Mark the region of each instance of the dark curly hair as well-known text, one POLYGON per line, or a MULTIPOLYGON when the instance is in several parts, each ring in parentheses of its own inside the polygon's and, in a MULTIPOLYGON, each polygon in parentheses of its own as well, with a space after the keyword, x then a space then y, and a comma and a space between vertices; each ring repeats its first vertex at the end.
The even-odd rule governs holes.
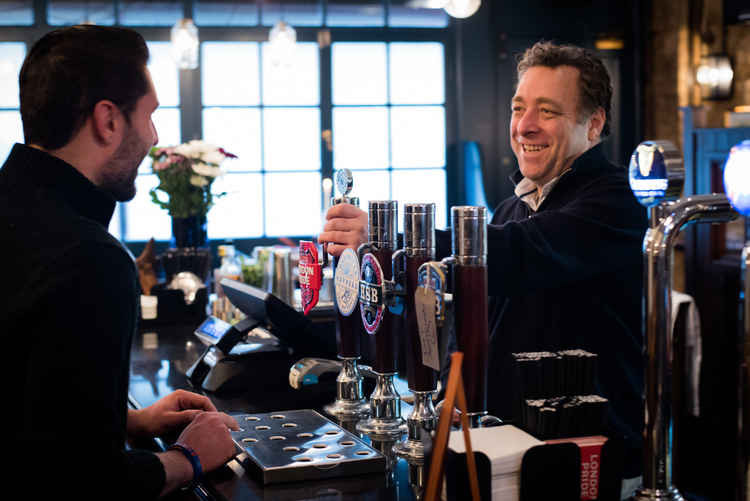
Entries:
POLYGON ((569 66, 579 69, 580 106, 578 111, 579 119, 584 119, 600 107, 605 111, 606 119, 601 134, 602 138, 610 134, 612 87, 609 75, 602 61, 591 52, 583 48, 571 45, 558 45, 550 42, 540 41, 529 48, 519 57, 517 67, 518 81, 528 69, 535 66, 554 68, 561 66, 569 66))
POLYGON ((118 106, 128 121, 137 101, 149 91, 145 69, 150 55, 143 36, 127 28, 82 25, 62 28, 48 33, 35 43, 27 55, 19 73, 20 105, 25 142, 51 150, 65 146, 81 128, 99 100, 109 100, 118 106))

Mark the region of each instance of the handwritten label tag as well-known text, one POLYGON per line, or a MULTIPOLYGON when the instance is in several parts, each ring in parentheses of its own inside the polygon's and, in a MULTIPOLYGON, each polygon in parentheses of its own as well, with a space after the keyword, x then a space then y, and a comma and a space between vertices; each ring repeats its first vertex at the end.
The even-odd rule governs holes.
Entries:
POLYGON ((430 288, 421 286, 416 288, 415 297, 415 307, 422 354, 422 364, 439 372, 440 369, 440 363, 437 333, 436 314, 436 294, 434 290, 430 288))

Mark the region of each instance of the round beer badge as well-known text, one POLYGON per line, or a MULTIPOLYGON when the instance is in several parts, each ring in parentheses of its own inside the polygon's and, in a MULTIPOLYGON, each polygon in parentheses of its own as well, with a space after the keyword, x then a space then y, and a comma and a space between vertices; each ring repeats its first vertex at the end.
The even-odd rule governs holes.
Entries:
POLYGON ((335 297, 338 310, 342 315, 347 316, 351 315, 357 305, 358 299, 360 270, 358 256, 352 249, 348 248, 339 256, 334 275, 335 297))
POLYGON ((379 262, 373 254, 368 253, 363 256, 360 271, 359 292, 359 297, 361 316, 366 332, 372 335, 376 333, 382 320, 384 307, 383 294, 383 273, 379 262))

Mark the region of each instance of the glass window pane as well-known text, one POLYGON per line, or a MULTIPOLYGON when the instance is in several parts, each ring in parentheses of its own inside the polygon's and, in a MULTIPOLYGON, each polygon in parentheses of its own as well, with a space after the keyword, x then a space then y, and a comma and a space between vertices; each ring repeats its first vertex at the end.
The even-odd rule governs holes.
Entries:
POLYGON ((47 17, 49 25, 65 25, 82 24, 88 22, 100 25, 113 25, 115 21, 114 1, 92 1, 70 0, 51 0, 48 5, 47 12, 47 17))
POLYGON ((136 195, 134 199, 124 204, 126 212, 126 232, 125 239, 129 241, 146 241, 153 237, 157 240, 168 240, 171 236, 171 220, 168 212, 152 202, 149 190, 158 185, 158 178, 152 174, 136 176, 136 195))
POLYGON ((263 103, 270 105, 318 105, 320 84, 319 79, 319 49, 317 43, 296 43, 294 51, 289 59, 282 62, 274 58, 268 43, 262 43, 263 74, 263 103))
POLYGON ((421 107, 395 107, 391 108, 391 146, 392 150, 391 164, 394 168, 399 167, 443 167, 445 163, 445 114, 443 106, 421 107))
POLYGON ((203 106, 238 105, 256 105, 260 103, 259 81, 259 44, 255 42, 207 42, 202 44, 202 61, 201 65, 202 91, 203 106))
POLYGON ((441 104, 445 101, 444 78, 444 60, 443 45, 439 43, 391 43, 389 47, 390 51, 390 99, 392 104, 441 104))
MULTIPOLYGON (((180 110, 176 108, 160 108, 156 109, 152 116, 152 119, 157 132, 159 146, 174 146, 180 144, 180 110)), ((151 167, 152 161, 150 157, 146 156, 139 167, 139 173, 146 174, 150 174, 152 171, 151 167)))
POLYGON ((321 166, 321 144, 320 113, 317 108, 307 109, 280 108, 278 109, 265 109, 263 113, 264 160, 265 170, 319 170, 321 166))
POLYGON ((383 107, 333 107, 333 160, 335 169, 382 169, 389 167, 388 110, 383 107))
POLYGON ((293 0, 291 1, 267 1, 262 4, 262 24, 266 26, 271 26, 282 20, 292 26, 323 26, 323 12, 321 0, 293 0))
POLYGON ((333 103, 338 105, 345 104, 385 104, 387 100, 387 78, 386 47, 384 43, 333 43, 332 48, 332 83, 333 103))
POLYGON ((254 2, 240 2, 235 0, 229 1, 230 0, 209 1, 197 0, 194 5, 194 17, 195 23, 199 26, 254 26, 258 24, 258 5, 254 2))
POLYGON ((265 175, 265 199, 266 235, 271 236, 303 236, 316 235, 321 231, 323 218, 321 204, 321 176, 319 172, 309 173, 273 173, 265 175))
POLYGON ((25 44, 21 42, 8 42, 4 43, 0 43, 0 108, 19 108, 19 88, 18 84, 19 74, 26 52, 25 44))
POLYGON ((391 199, 390 188, 390 179, 388 170, 377 170, 375 171, 358 171, 353 173, 353 186, 351 196, 359 197, 360 201, 360 207, 366 212, 368 208, 368 204, 370 200, 386 200, 391 199))
POLYGON ((179 97, 179 76, 178 69, 172 57, 170 42, 149 42, 147 43, 150 54, 148 68, 152 78, 160 105, 161 106, 179 106, 180 102, 179 97))
POLYGON ((326 15, 327 13, 326 24, 329 26, 384 26, 384 12, 383 1, 363 0, 357 1, 351 0, 328 0, 326 15))
POLYGON ((20 114, 18 111, 0 111, 0 167, 4 162, 12 147, 17 142, 23 143, 23 132, 20 114))
POLYGON ((238 158, 225 161, 222 167, 228 171, 261 171, 261 137, 260 110, 256 108, 235 109, 207 108, 203 112, 203 139, 209 143, 217 145, 238 156, 238 158))
POLYGON ((212 193, 227 193, 223 196, 215 198, 215 203, 208 213, 207 220, 208 238, 213 239, 259 237, 263 235, 263 213, 262 174, 226 174, 216 179, 212 185, 212 193))
POLYGON ((411 27, 434 28, 443 28, 448 26, 449 21, 449 17, 443 9, 433 8, 424 8, 414 7, 414 0, 390 0, 388 19, 388 25, 394 27, 411 27))
MULTIPOLYGON (((436 204, 435 223, 437 229, 445 229, 447 220, 446 203, 446 181, 444 169, 430 169, 426 170, 395 170, 391 171, 392 179, 392 198, 399 201, 399 215, 403 215, 404 203, 417 202, 431 202, 436 204)), ((403 231, 403 217, 399 216, 399 231, 403 231)))
POLYGON ((0 2, 0 25, 30 25, 34 24, 34 15, 32 5, 32 0, 19 0, 17 1, 11 0, 0 2))
POLYGON ((118 11, 120 24, 124 25, 145 26, 172 26, 183 17, 182 2, 168 1, 145 1, 119 0, 118 11))

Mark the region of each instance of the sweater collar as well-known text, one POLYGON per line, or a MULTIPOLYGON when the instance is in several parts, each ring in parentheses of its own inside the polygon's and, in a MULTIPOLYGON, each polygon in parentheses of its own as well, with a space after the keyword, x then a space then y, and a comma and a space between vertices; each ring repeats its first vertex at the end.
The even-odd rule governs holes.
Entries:
POLYGON ((15 144, 7 160, 4 169, 15 166, 36 183, 47 187, 60 194, 73 210, 82 216, 95 220, 107 228, 113 214, 116 202, 109 194, 99 188, 71 165, 63 160, 38 149, 21 144, 15 144))
MULTIPOLYGON (((586 151, 577 158, 566 172, 581 172, 601 167, 602 162, 606 162, 606 157, 604 156, 602 143, 601 142, 586 151)), ((510 177, 511 182, 516 186, 525 178, 519 169, 517 169, 510 177)))

